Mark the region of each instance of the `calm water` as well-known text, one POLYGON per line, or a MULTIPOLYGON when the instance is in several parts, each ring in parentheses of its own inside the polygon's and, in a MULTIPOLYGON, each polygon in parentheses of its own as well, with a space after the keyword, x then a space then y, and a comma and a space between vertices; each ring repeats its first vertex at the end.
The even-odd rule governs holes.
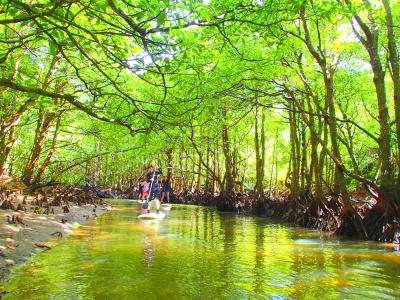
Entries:
POLYGON ((138 207, 135 202, 115 201, 114 210, 89 224, 81 227, 51 250, 42 252, 14 270, 10 281, 3 284, 8 293, 4 299, 214 299, 400 299, 400 253, 391 248, 376 244, 333 239, 316 232, 274 223, 265 219, 217 213, 213 208, 175 205, 164 220, 157 222, 141 221, 137 219, 138 207))

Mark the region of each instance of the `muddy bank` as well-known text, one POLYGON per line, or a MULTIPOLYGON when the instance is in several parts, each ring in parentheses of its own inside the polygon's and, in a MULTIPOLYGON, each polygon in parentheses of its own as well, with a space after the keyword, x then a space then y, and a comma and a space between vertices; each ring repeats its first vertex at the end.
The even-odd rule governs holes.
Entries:
POLYGON ((11 179, 5 178, 0 186, 0 280, 6 279, 12 267, 24 261, 36 252, 50 249, 71 232, 76 227, 110 210, 111 206, 106 203, 94 193, 75 186, 69 186, 61 185, 44 187, 33 190, 31 195, 24 194, 25 186, 13 184, 11 179))
POLYGON ((88 204, 83 206, 71 206, 69 213, 63 213, 62 208, 58 207, 54 207, 54 214, 47 215, 30 212, 26 212, 7 210, 0 210, 0 280, 4 280, 8 275, 11 268, 16 265, 26 260, 29 256, 33 255, 38 251, 49 249, 66 236, 77 226, 83 224, 89 220, 97 217, 109 210, 110 206, 105 204, 98 206, 88 204), (14 223, 6 221, 18 218, 21 222, 14 223))

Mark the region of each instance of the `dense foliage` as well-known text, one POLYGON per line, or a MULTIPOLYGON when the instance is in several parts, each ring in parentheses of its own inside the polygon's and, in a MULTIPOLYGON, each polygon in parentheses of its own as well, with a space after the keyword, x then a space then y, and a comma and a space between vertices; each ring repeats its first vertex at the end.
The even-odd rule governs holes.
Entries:
POLYGON ((194 190, 231 195, 251 189, 257 198, 282 194, 293 200, 306 199, 310 204, 309 216, 316 218, 326 207, 326 195, 340 195, 344 231, 353 231, 364 237, 376 238, 384 233, 393 240, 400 212, 400 113, 399 28, 400 11, 394 0, 285 1, 256 0, 234 1, 168 0, 88 1, 9 0, 1 3, 0 64, 2 71, 0 81, 0 171, 23 179, 28 185, 52 181, 82 184, 87 176, 98 185, 127 187, 135 184, 149 161, 164 167, 173 166, 175 191, 194 190), (367 192, 377 199, 377 205, 362 219, 354 208, 351 197, 353 191, 367 192))

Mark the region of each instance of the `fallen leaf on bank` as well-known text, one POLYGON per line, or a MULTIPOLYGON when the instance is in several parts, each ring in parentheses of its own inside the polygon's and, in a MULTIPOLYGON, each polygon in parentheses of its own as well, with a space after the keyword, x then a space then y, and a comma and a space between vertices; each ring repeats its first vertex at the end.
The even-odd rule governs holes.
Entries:
POLYGON ((48 250, 52 249, 50 246, 44 243, 35 243, 33 244, 37 247, 43 248, 48 250))

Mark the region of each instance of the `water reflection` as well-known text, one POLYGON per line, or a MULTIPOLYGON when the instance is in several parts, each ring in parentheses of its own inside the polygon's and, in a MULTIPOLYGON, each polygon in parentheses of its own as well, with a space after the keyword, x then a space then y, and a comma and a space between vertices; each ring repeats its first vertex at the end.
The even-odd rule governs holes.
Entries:
POLYGON ((143 228, 148 228, 152 230, 147 231, 144 233, 143 252, 143 258, 142 260, 146 267, 151 267, 153 263, 156 252, 155 239, 157 238, 158 226, 158 219, 157 221, 153 221, 147 220, 149 221, 141 221, 143 228))
POLYGON ((166 218, 159 222, 142 222, 137 219, 138 205, 131 202, 117 201, 115 210, 99 218, 88 226, 84 226, 52 250, 41 253, 22 266, 14 270, 11 281, 2 287, 9 292, 5 299, 247 299, 360 299, 395 299, 400 297, 398 286, 400 279, 400 255, 391 248, 372 243, 337 240, 315 231, 309 231, 276 223, 264 219, 217 213, 214 209, 188 206, 175 206, 166 218))

